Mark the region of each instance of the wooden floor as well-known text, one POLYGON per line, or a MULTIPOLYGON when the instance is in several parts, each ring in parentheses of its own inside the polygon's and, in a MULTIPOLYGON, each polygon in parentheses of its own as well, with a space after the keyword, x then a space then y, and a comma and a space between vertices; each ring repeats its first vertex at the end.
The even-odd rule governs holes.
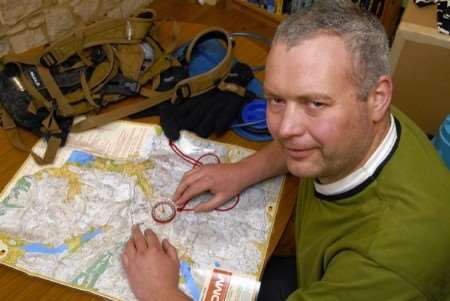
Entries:
MULTIPOLYGON (((260 34, 268 38, 272 36, 275 29, 274 27, 254 19, 243 13, 236 10, 225 10, 224 5, 219 4, 213 7, 209 6, 201 6, 194 1, 188 0, 155 0, 151 7, 155 9, 160 19, 170 18, 182 22, 191 22, 204 24, 210 26, 219 26, 231 32, 242 31, 248 31, 260 34)), ((1 301, 95 301, 103 300, 102 298, 76 290, 71 290, 59 285, 53 285, 48 282, 38 278, 24 277, 23 274, 8 268, 2 267, 0 274, 1 301)), ((26 158, 27 154, 17 152, 8 145, 4 144, 6 139, 1 132, 2 144, 0 147, 0 155, 9 159, 2 162, 0 177, 1 183, 6 183, 14 174, 17 168, 26 158), (14 155, 8 156, 8 153, 14 153, 14 155)), ((26 141, 35 141, 29 133, 23 132, 24 137, 26 141)), ((291 191, 296 191, 295 186, 291 191)))

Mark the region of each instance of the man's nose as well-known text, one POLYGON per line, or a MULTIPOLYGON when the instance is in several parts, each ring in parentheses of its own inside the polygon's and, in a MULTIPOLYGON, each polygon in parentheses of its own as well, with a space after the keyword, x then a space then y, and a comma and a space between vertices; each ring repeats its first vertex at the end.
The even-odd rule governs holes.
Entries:
POLYGON ((279 136, 282 138, 288 138, 294 136, 300 136, 304 134, 306 130, 306 119, 302 112, 300 107, 296 105, 292 104, 287 106, 282 118, 280 125, 279 132, 279 136))

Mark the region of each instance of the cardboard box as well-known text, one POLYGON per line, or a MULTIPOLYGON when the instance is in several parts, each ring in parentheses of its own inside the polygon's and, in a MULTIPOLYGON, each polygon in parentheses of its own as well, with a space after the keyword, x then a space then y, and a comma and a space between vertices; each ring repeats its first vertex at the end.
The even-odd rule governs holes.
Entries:
POLYGON ((440 125, 450 111, 450 36, 438 32, 436 22, 436 5, 419 8, 410 0, 398 28, 391 52, 392 71, 394 83, 393 103, 409 116, 428 134, 436 134, 440 125))

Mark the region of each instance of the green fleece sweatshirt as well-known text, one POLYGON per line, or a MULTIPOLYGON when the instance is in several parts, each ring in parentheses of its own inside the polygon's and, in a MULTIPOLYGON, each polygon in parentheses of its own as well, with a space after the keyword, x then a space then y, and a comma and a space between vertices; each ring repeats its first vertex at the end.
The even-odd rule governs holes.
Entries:
POLYGON ((288 301, 306 300, 310 301, 345 300, 353 301, 422 300, 450 300, 450 173, 427 138, 417 126, 399 111, 392 109, 396 119, 397 141, 391 152, 370 178, 349 191, 336 195, 322 195, 315 190, 312 179, 302 179, 299 192, 296 227, 298 285, 299 289, 290 295, 288 301))

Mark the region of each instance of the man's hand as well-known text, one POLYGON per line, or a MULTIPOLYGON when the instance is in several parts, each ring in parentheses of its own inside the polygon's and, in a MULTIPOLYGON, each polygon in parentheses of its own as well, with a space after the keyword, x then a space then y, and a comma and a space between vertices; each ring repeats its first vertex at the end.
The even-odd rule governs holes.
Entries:
POLYGON ((213 197, 206 202, 198 205, 194 208, 195 212, 210 211, 222 205, 240 193, 247 186, 242 178, 241 166, 238 162, 233 164, 214 164, 201 166, 193 169, 185 174, 175 192, 173 199, 178 206, 182 206, 192 198, 205 192, 209 192, 213 194, 213 197))
POLYGON ((132 228, 132 236, 126 245, 122 257, 122 263, 128 279, 131 289, 139 301, 160 301, 171 300, 178 301, 191 300, 178 288, 179 274, 179 261, 176 249, 165 239, 160 243, 158 238, 152 230, 146 229, 144 235, 138 226, 134 225, 132 228))
POLYGON ((212 198, 206 202, 198 205, 194 209, 196 212, 209 211, 219 207, 237 195, 246 188, 263 180, 286 173, 287 171, 286 159, 281 146, 278 142, 273 141, 260 150, 240 161, 236 163, 226 164, 216 164, 206 165, 195 168, 184 175, 173 197, 174 202, 181 207, 192 198, 204 192, 209 192, 213 194, 212 198))

